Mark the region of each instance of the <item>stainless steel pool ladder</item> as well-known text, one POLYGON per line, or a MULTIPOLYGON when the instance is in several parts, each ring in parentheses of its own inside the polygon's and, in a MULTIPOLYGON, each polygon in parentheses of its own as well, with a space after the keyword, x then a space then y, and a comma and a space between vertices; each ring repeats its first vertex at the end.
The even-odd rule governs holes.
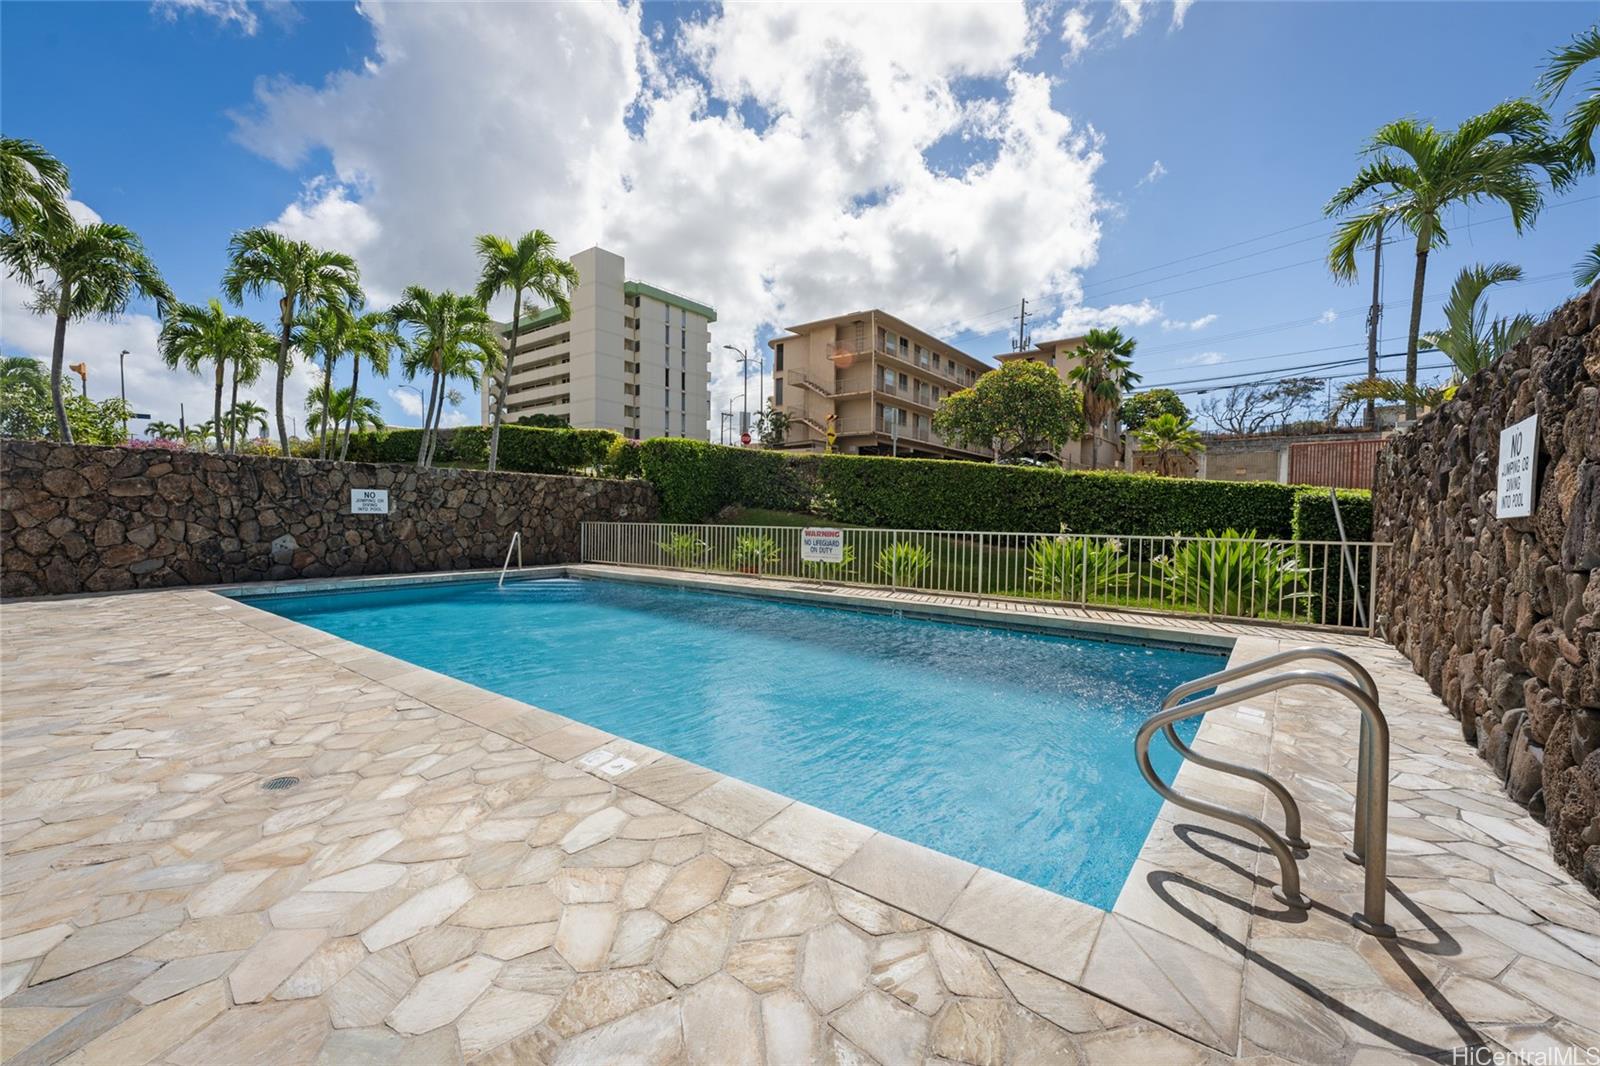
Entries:
POLYGON ((513 551, 515 551, 519 570, 523 569, 523 561, 520 538, 520 531, 514 531, 505 558, 500 574, 497 587, 503 587, 513 551))
POLYGON ((1174 687, 1164 698, 1160 710, 1145 722, 1136 736, 1135 751, 1142 775, 1157 792, 1174 804, 1250 830, 1265 842, 1278 860, 1281 873, 1280 887, 1272 894, 1283 903, 1301 910, 1311 903, 1301 892, 1298 862, 1293 850, 1308 850, 1310 845, 1301 836, 1301 813, 1292 795, 1279 781, 1264 771, 1229 763, 1194 751, 1177 736, 1174 723, 1288 687, 1308 685, 1334 690, 1350 700, 1362 711, 1353 848, 1345 852, 1347 858, 1365 867, 1363 910, 1352 916, 1353 925, 1375 936, 1392 937, 1395 930, 1385 922, 1389 732, 1372 675, 1352 657, 1328 647, 1310 646, 1287 650, 1174 687), (1176 792, 1156 775, 1149 756, 1149 743, 1158 730, 1184 759, 1261 784, 1278 800, 1284 809, 1285 831, 1282 836, 1258 818, 1176 792), (1341 666, 1355 681, 1331 673, 1307 670, 1286 670, 1185 703, 1179 702, 1197 692, 1305 659, 1320 659, 1341 666))

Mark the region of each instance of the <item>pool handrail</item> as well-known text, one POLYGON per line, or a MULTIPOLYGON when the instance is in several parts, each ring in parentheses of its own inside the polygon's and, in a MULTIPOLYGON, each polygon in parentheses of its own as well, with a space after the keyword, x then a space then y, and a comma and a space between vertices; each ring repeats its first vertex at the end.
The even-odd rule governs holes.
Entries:
POLYGON ((1306 647, 1285 651, 1175 687, 1162 702, 1161 708, 1142 725, 1135 739, 1135 752, 1141 773, 1156 792, 1175 804, 1249 830, 1266 843, 1280 865, 1280 887, 1273 895, 1291 907, 1304 908, 1310 904, 1301 892, 1298 862, 1291 848, 1301 845, 1298 807, 1284 786, 1266 773, 1203 756, 1177 740, 1173 727, 1179 721, 1285 688, 1306 685, 1330 689, 1349 698, 1363 712, 1357 786, 1355 843, 1347 856, 1365 866, 1363 910, 1351 918, 1358 928, 1377 936, 1394 936, 1393 929, 1385 921, 1389 731, 1370 675, 1355 659, 1328 647, 1306 647), (1253 780, 1269 789, 1284 805, 1289 840, 1255 817, 1180 793, 1160 779, 1150 762, 1149 744, 1157 730, 1167 736, 1182 757, 1217 770, 1253 780), (1176 701, 1205 688, 1260 673, 1278 664, 1306 658, 1320 658, 1344 667, 1356 681, 1329 673, 1301 669, 1281 672, 1181 704, 1176 701))
POLYGON ((523 558, 521 548, 520 530, 513 532, 501 570, 497 587, 503 587, 513 550, 516 552, 519 572, 524 568, 523 558))

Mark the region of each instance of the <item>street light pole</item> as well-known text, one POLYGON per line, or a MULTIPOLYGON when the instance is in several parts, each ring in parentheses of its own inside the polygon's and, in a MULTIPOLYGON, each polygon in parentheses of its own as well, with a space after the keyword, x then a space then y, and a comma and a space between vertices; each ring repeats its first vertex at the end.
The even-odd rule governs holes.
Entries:
POLYGON ((123 409, 123 430, 124 442, 128 441, 128 427, 124 361, 129 351, 124 349, 119 352, 119 391, 123 409))
POLYGON ((723 348, 737 353, 739 357, 738 362, 741 367, 741 375, 743 390, 743 410, 741 424, 741 434, 750 432, 750 424, 748 402, 748 363, 753 360, 746 350, 726 343, 723 348))

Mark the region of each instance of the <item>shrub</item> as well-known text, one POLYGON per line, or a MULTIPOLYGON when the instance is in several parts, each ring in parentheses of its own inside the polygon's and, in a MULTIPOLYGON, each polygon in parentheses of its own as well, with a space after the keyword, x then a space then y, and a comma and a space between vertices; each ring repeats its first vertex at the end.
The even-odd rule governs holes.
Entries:
POLYGON ((804 473, 811 465, 807 457, 790 457, 774 451, 725 447, 685 438, 655 438, 645 441, 639 448, 642 475, 656 487, 661 498, 663 522, 699 522, 711 517, 729 504, 792 511, 810 510, 812 491, 804 473))
POLYGON ((616 478, 635 478, 642 477, 642 450, 640 442, 619 437, 609 445, 604 463, 603 470, 606 476, 616 478))
POLYGON ((773 537, 765 535, 742 535, 737 538, 731 553, 730 560, 733 567, 742 571, 753 572, 776 567, 780 560, 780 550, 773 537))
POLYGON ((1075 599, 1125 591, 1133 577, 1129 560, 1119 541, 1062 534, 1058 536, 1036 539, 1027 547, 1026 582, 1029 592, 1069 599, 1075 599))
POLYGON ((932 556, 925 547, 904 541, 897 541, 891 545, 880 550, 877 557, 875 568, 882 578, 900 586, 916 587, 932 563, 932 556))
POLYGON ((1211 539, 1175 542, 1171 555, 1156 557, 1153 577, 1170 601, 1209 613, 1248 617, 1269 617, 1276 614, 1305 618, 1310 597, 1310 574, 1293 546, 1259 542, 1255 531, 1242 532, 1230 527, 1219 534, 1209 530, 1203 535, 1211 539))
MULTIPOLYGON (((1293 537, 1297 540, 1340 540, 1339 531, 1327 488, 1300 487, 1294 492, 1291 524, 1293 537)), ((1364 541, 1372 539, 1372 495, 1370 491, 1358 489, 1338 489, 1337 497, 1347 540, 1364 541)))
POLYGON ((703 557, 708 549, 707 542, 695 534, 687 533, 678 533, 657 544, 671 565, 679 567, 690 566, 703 557))
MULTIPOLYGON (((546 429, 511 425, 502 427, 498 468, 510 472, 565 474, 604 469, 612 447, 623 439, 611 430, 546 429)), ((347 458, 350 462, 415 463, 422 438, 421 429, 396 429, 352 434, 347 458)), ((480 426, 465 426, 441 431, 434 457, 438 463, 487 464, 490 430, 480 426)))

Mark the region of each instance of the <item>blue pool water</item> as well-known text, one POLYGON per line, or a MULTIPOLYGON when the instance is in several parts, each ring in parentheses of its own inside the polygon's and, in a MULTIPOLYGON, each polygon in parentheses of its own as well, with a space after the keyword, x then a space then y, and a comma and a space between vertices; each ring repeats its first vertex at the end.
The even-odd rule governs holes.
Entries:
MULTIPOLYGON (((1168 688, 1223 666, 1223 653, 1061 637, 1011 629, 939 622, 682 589, 593 580, 544 580, 507 584, 474 582, 252 599, 256 606, 485 688, 559 713, 918 843, 1110 910, 1161 803, 1133 764, 1131 738, 1168 688)), ((1160 743, 1153 746, 1162 775, 1174 773, 1177 757, 1160 743)))

